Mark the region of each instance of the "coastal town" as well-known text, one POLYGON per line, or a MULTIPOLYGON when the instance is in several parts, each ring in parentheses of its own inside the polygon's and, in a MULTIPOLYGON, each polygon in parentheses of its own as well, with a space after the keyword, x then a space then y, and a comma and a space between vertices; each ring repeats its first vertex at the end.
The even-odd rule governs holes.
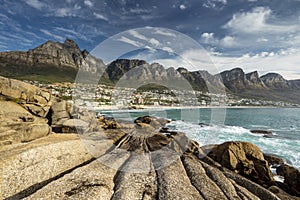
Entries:
POLYGON ((39 87, 44 88, 50 91, 52 95, 57 96, 70 101, 76 101, 77 105, 99 108, 107 106, 115 106, 119 108, 127 108, 138 109, 146 107, 164 106, 169 107, 182 107, 186 106, 205 107, 241 107, 245 106, 252 107, 300 107, 299 104, 282 101, 275 101, 263 99, 245 98, 241 98, 234 94, 222 92, 223 93, 204 93, 200 91, 180 91, 165 89, 164 90, 160 89, 142 90, 131 88, 118 87, 100 84, 96 85, 81 86, 77 84, 65 82, 66 83, 53 83, 49 84, 36 81, 23 81, 39 87))

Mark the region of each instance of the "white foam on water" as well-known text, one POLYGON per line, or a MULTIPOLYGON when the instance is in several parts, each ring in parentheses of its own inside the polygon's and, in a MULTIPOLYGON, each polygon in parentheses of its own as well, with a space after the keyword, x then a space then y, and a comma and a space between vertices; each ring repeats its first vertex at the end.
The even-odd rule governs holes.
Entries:
POLYGON ((253 143, 259 147, 264 153, 268 153, 272 154, 279 155, 287 160, 288 164, 291 164, 300 170, 300 140, 292 140, 285 138, 278 137, 274 134, 277 137, 269 138, 263 137, 263 134, 252 134, 249 130, 242 127, 236 126, 223 126, 217 125, 201 126, 197 124, 190 123, 178 120, 179 121, 173 121, 166 126, 172 130, 184 132, 192 139, 197 141, 201 145, 216 144, 220 144, 227 141, 244 141, 253 143))
POLYGON ((262 128, 267 129, 271 127, 264 125, 250 125, 250 127, 257 128, 262 128))
POLYGON ((283 184, 284 180, 284 177, 277 175, 274 176, 275 181, 282 182, 283 184))

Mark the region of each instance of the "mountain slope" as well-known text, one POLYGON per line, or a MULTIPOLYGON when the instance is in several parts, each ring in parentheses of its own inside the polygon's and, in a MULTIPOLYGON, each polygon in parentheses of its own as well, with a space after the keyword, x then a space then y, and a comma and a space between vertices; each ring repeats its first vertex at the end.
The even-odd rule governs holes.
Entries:
POLYGON ((77 44, 72 40, 66 39, 64 43, 49 41, 37 47, 26 52, 21 51, 3 52, 0 53, 0 66, 1 68, 0 75, 21 79, 27 79, 40 80, 49 82, 56 81, 72 81, 75 79, 78 69, 82 68, 87 71, 94 73, 99 72, 104 69, 104 64, 101 59, 97 59, 89 54, 86 50, 81 51, 77 44))
POLYGON ((289 101, 292 102, 300 103, 300 80, 286 80, 279 74, 273 73, 269 73, 260 77, 257 71, 251 72, 247 74, 240 68, 224 71, 219 74, 213 75, 206 71, 189 71, 183 67, 176 69, 172 67, 167 68, 158 63, 154 63, 150 64, 143 60, 118 59, 114 61, 106 66, 101 59, 96 58, 90 54, 85 50, 81 51, 77 44, 72 40, 66 39, 64 43, 49 41, 37 47, 26 52, 20 51, 4 52, 0 53, 0 75, 20 79, 34 80, 50 82, 59 82, 74 81, 77 75, 78 69, 82 69, 83 75, 86 71, 86 79, 91 82, 96 82, 100 79, 101 83, 129 87, 139 87, 145 85, 154 83, 172 89, 191 89, 206 92, 217 93, 226 91, 242 97, 289 101))
POLYGON ((244 72, 241 68, 234 68, 234 69, 227 71, 221 72, 221 76, 224 84, 226 88, 233 92, 237 93, 238 92, 242 92, 246 90, 266 89, 268 89, 267 88, 261 79, 256 71, 246 74, 244 72))

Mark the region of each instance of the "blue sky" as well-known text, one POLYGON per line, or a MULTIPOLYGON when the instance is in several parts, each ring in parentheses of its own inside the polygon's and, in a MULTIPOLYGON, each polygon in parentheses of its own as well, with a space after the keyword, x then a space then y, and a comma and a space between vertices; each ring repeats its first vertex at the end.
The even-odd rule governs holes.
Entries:
MULTIPOLYGON (((197 42, 207 51, 213 63, 219 70, 230 69, 237 66, 241 67, 247 72, 257 70, 262 74, 270 71, 281 73, 285 78, 292 79, 300 78, 300 0, 182 0, 167 0, 163 1, 145 0, 138 1, 134 0, 54 0, 50 1, 42 0, 0 0, 0 51, 21 50, 28 50, 50 40, 63 42, 67 37, 75 40, 81 48, 91 51, 100 43, 114 35, 127 30, 143 27, 161 27, 177 31, 188 36, 197 42)), ((185 64, 172 56, 168 58, 159 58, 148 57, 148 61, 160 61, 163 65, 177 67, 185 64)), ((197 63, 198 51, 184 52, 185 57, 197 63)))

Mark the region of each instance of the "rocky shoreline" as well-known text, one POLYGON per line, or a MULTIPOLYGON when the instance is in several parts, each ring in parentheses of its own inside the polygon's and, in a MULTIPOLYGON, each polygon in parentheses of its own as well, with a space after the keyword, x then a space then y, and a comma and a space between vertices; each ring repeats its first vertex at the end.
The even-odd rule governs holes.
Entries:
POLYGON ((148 116, 137 118, 134 123, 125 123, 102 117, 96 118, 95 113, 77 107, 52 95, 47 91, 19 81, 0 77, 0 152, 1 157, 0 164, 1 168, 0 195, 1 199, 168 199, 300 199, 300 172, 275 156, 263 154, 259 148, 250 143, 238 141, 200 147, 197 142, 190 140, 184 133, 168 131, 164 126, 169 121, 148 116), (277 174, 284 177, 284 183, 273 180, 274 176, 270 170, 271 165, 276 166, 277 174))

